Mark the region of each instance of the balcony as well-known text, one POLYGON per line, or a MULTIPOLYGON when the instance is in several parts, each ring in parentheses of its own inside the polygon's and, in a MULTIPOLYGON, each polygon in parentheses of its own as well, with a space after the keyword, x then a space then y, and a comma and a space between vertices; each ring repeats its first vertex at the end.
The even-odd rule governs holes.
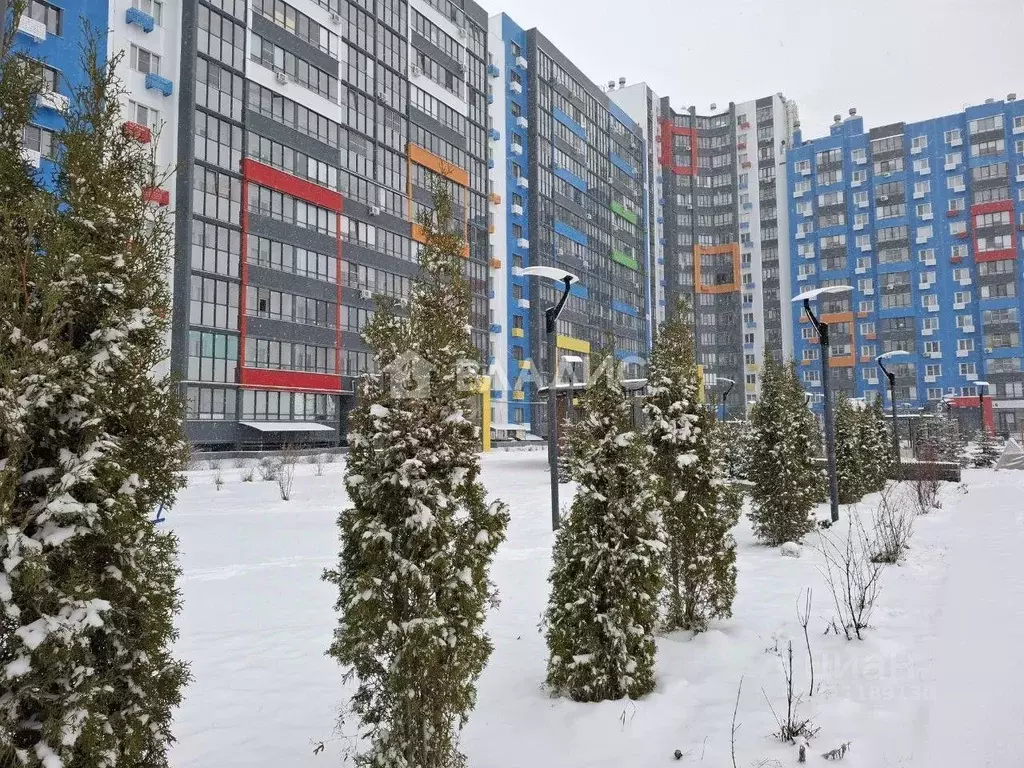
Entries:
POLYGON ((36 106, 42 109, 47 109, 59 112, 63 112, 70 106, 70 99, 66 96, 55 91, 47 91, 36 96, 36 106))
POLYGON ((509 85, 510 89, 513 93, 521 95, 523 92, 523 88, 520 82, 515 81, 511 81, 509 85))
POLYGON ((519 308, 526 309, 530 308, 530 300, 523 298, 517 299, 517 305, 519 308))
POLYGON ((145 86, 147 90, 155 90, 168 97, 173 93, 173 85, 171 80, 154 73, 147 73, 145 80, 145 86))
POLYGON ((496 65, 492 63, 487 66, 487 75, 493 78, 497 78, 500 74, 500 70, 496 65))
POLYGON ((501 136, 500 131, 493 127, 488 129, 488 135, 491 140, 495 141, 499 140, 501 136))
POLYGON ((31 18, 22 13, 18 26, 18 32, 24 33, 38 42, 42 42, 46 40, 47 36, 47 31, 45 23, 31 18))
POLYGON ((160 206, 165 206, 169 205, 170 199, 170 195, 168 190, 161 189, 157 187, 144 187, 142 193, 142 197, 145 202, 149 203, 153 203, 160 206))
POLYGON ((513 154, 521 156, 523 153, 523 146, 518 143, 510 143, 510 150, 513 154))
POLYGON ((516 123, 518 127, 524 128, 528 128, 528 120, 526 116, 521 115, 516 118, 516 123))
POLYGON ((517 241, 517 246, 522 249, 527 250, 529 249, 530 244, 528 239, 520 237, 517 241))
POLYGON ((517 176, 516 179, 516 183, 520 188, 529 189, 529 179, 525 176, 517 176))
POLYGON ((41 163, 42 155, 39 151, 23 147, 21 150, 21 160, 31 167, 38 169, 41 163))
POLYGON ((521 56, 516 57, 515 61, 516 65, 524 69, 528 69, 528 61, 524 56, 520 55, 521 56))
POLYGON ((518 204, 512 204, 510 208, 510 212, 514 215, 518 216, 522 216, 524 213, 524 209, 522 205, 518 204))
POLYGON ((137 8, 128 8, 125 19, 127 24, 136 24, 143 32, 148 33, 152 32, 155 27, 155 21, 153 16, 137 8))
POLYGON ((122 131, 123 135, 134 139, 144 144, 150 143, 152 139, 152 133, 150 128, 139 123, 129 121, 122 124, 122 131))
POLYGON ((518 328, 512 327, 511 332, 512 336, 516 338, 522 338, 525 336, 525 332, 523 328, 518 328))

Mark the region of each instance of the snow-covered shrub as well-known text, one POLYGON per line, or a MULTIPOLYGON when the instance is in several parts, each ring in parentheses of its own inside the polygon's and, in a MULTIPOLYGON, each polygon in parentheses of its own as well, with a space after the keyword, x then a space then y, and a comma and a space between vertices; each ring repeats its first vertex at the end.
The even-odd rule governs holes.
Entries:
POLYGON ((998 460, 1002 451, 1002 447, 997 437, 986 429, 981 429, 976 439, 977 450, 973 460, 973 466, 977 468, 992 468, 998 460))
POLYGON ((276 482, 280 468, 278 459, 270 456, 263 456, 257 464, 257 470, 262 481, 276 482))
POLYGON ((556 536, 550 580, 551 592, 546 613, 546 637, 549 654, 547 681, 550 690, 578 701, 598 701, 643 696, 654 688, 655 631, 661 584, 661 558, 664 547, 658 505, 653 495, 650 471, 651 451, 632 427, 631 406, 618 381, 613 357, 607 357, 583 397, 583 416, 576 428, 586 433, 572 454, 572 475, 579 487, 570 510, 556 536))
POLYGON ((316 469, 316 476, 323 476, 327 461, 328 453, 318 452, 310 456, 310 463, 314 465, 316 469))
POLYGON ((181 406, 167 377, 156 373, 165 359, 170 297, 166 280, 174 233, 164 210, 145 203, 142 189, 158 182, 150 151, 122 131, 125 92, 113 74, 121 55, 104 65, 103 40, 86 28, 82 84, 72 86, 63 129, 54 136, 53 185, 45 190, 22 158, 21 131, 38 112, 37 100, 46 90, 40 65, 10 51, 16 20, 9 21, 0 61, 0 477, 0 766, 167 768, 172 716, 189 678, 188 665, 173 657, 174 619, 181 608, 175 538, 171 528, 152 524, 153 509, 172 507, 189 453, 181 432, 181 406))
POLYGON ((812 461, 815 446, 821 443, 816 421, 806 406, 805 395, 792 365, 784 366, 768 356, 765 363, 761 394, 751 413, 752 433, 751 437, 748 472, 751 488, 752 507, 750 517, 756 536, 765 543, 774 547, 788 541, 798 542, 816 527, 810 512, 819 499, 823 485, 823 472, 812 461))
POLYGON ((818 531, 818 548, 824 558, 824 567, 819 568, 833 597, 837 621, 847 639, 862 639, 862 631, 868 627, 871 614, 880 589, 883 564, 874 560, 872 556, 876 549, 855 508, 847 508, 846 513, 848 524, 845 537, 840 530, 818 531))
POLYGON ((223 476, 223 473, 218 469, 213 480, 215 486, 218 491, 222 488, 225 483, 223 476))
POLYGON ((872 560, 889 564, 898 562, 908 546, 913 530, 915 512, 904 484, 889 484, 882 492, 878 505, 873 514, 873 524, 874 530, 872 560))
POLYGON ((276 466, 275 477, 278 486, 281 499, 284 501, 290 501, 293 484, 296 465, 299 457, 297 452, 294 448, 286 447, 277 459, 275 465, 276 466))
POLYGON ((838 484, 838 499, 840 504, 852 504, 860 500, 866 491, 865 475, 866 469, 864 452, 862 448, 859 412, 855 409, 847 396, 840 391, 836 399, 834 424, 835 428, 836 472, 838 484))
POLYGON ((420 252, 421 276, 413 286, 408 319, 398 317, 389 304, 378 299, 375 316, 365 333, 381 375, 361 379, 355 408, 350 412, 345 484, 352 505, 338 514, 341 548, 337 566, 323 575, 338 588, 337 624, 329 651, 356 685, 350 704, 362 737, 355 765, 377 768, 452 768, 466 764, 458 748, 459 733, 475 704, 477 679, 491 653, 491 642, 483 628, 487 610, 497 599, 488 571, 496 548, 504 538, 509 515, 501 501, 486 501, 486 492, 479 480, 479 430, 468 416, 478 384, 477 355, 469 335, 470 288, 462 272, 464 239, 447 190, 438 185, 434 191, 434 216, 420 216, 426 241, 420 252))
POLYGON ((711 619, 730 616, 736 589, 735 543, 730 532, 739 517, 739 498, 728 492, 715 431, 718 427, 712 412, 698 401, 699 382, 688 310, 684 305, 661 327, 654 346, 645 409, 647 427, 645 436, 653 451, 654 494, 660 507, 666 536, 665 575, 666 628, 702 631, 711 619))

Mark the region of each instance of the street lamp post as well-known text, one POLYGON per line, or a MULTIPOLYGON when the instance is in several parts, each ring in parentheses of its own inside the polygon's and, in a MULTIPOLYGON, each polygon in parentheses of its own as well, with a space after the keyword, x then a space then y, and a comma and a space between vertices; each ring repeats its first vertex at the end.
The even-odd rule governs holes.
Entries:
POLYGON ((802 302, 803 308, 819 337, 824 405, 824 423, 826 446, 826 455, 829 480, 831 521, 835 522, 839 520, 838 499, 838 484, 836 466, 836 453, 830 392, 829 369, 829 324, 820 320, 812 311, 811 301, 822 295, 852 292, 852 286, 839 285, 818 288, 800 293, 791 300, 795 303, 802 302))
POLYGON ((879 355, 875 360, 885 376, 887 380, 890 392, 892 416, 893 436, 893 450, 897 466, 901 466, 901 457, 900 444, 898 432, 897 405, 895 394, 895 373, 888 370, 882 361, 888 359, 899 356, 908 356, 909 352, 902 350, 893 350, 879 355))
POLYGON ((727 417, 726 402, 728 396, 735 384, 734 380, 724 377, 717 377, 717 382, 724 382, 728 384, 728 386, 722 394, 721 402, 722 412, 722 420, 725 421, 727 417))
POLYGON ((545 309, 545 326, 549 363, 551 374, 548 389, 547 416, 548 426, 548 458, 551 488, 551 508, 552 530, 557 530, 560 523, 559 496, 557 458, 558 454, 557 431, 557 368, 556 364, 557 348, 556 340, 557 320, 568 298, 572 284, 579 281, 576 276, 560 268, 547 266, 532 266, 521 269, 522 276, 547 278, 563 284, 563 293, 556 306, 545 309))
POLYGON ((979 411, 981 432, 985 434, 986 430, 984 408, 984 391, 991 386, 989 382, 985 381, 975 381, 974 384, 978 388, 979 402, 979 411))

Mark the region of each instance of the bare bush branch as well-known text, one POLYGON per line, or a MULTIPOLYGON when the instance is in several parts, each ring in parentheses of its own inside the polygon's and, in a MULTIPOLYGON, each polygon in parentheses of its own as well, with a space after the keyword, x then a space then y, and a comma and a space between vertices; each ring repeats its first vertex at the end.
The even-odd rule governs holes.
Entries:
POLYGON ((808 588, 806 592, 806 599, 802 608, 801 607, 798 599, 797 614, 798 612, 798 620, 803 630, 809 661, 810 678, 808 694, 809 698, 813 697, 814 687, 814 673, 813 656, 810 645, 808 627, 811 613, 812 601, 812 589, 808 588))
POLYGON ((736 722, 738 710, 742 690, 743 678, 741 676, 738 687, 732 720, 731 733, 731 755, 733 768, 737 768, 736 757, 736 735, 740 726, 736 722))
POLYGON ((762 692, 778 726, 778 730, 774 735, 783 742, 795 743, 799 739, 810 740, 818 733, 819 728, 815 727, 809 719, 799 719, 798 710, 802 697, 795 693, 794 684, 794 669, 792 641, 788 641, 786 654, 779 655, 786 684, 786 701, 787 705, 785 722, 779 717, 763 689, 762 692))
POLYGON ((286 501, 290 500, 296 463, 298 459, 298 455, 294 447, 288 446, 283 449, 279 458, 276 463, 276 478, 282 500, 286 501))
POLYGON ((906 497, 903 484, 888 485, 882 491, 880 500, 873 517, 874 533, 874 548, 872 554, 872 561, 891 564, 898 562, 908 546, 913 530, 915 514, 906 497))
POLYGON ((874 547, 855 509, 848 509, 846 516, 849 522, 846 538, 827 532, 819 532, 819 550, 824 558, 824 568, 819 568, 833 597, 839 623, 847 639, 862 639, 861 631, 867 628, 875 601, 880 591, 880 580, 883 566, 871 558, 874 547))

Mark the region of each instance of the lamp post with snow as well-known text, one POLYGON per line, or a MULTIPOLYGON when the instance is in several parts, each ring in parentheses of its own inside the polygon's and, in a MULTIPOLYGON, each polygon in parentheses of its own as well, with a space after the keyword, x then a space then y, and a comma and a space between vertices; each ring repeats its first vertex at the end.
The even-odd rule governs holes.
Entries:
POLYGON ((558 453, 556 391, 557 393, 557 320, 569 296, 572 284, 578 282, 578 277, 558 267, 546 266, 523 267, 519 274, 523 276, 547 278, 562 284, 563 292, 556 306, 545 308, 545 330, 547 337, 547 347, 551 377, 548 388, 547 417, 548 458, 551 488, 551 508, 552 530, 557 530, 560 523, 559 496, 557 461, 558 453))
POLYGON ((897 404, 895 394, 895 385, 896 377, 894 372, 888 370, 885 366, 883 361, 900 356, 908 356, 910 353, 904 350, 893 350, 880 355, 876 358, 876 362, 887 379, 890 395, 892 415, 893 435, 893 451, 897 467, 901 465, 901 455, 898 431, 897 408, 897 404))
POLYGON ((990 383, 986 381, 975 381, 974 385, 978 388, 979 404, 980 428, 982 433, 986 432, 985 416, 984 411, 984 392, 991 387, 990 383))
POLYGON ((735 381, 725 377, 717 377, 717 381, 728 384, 727 388, 723 391, 721 399, 722 416, 722 420, 725 421, 727 417, 726 401, 729 394, 735 385, 735 381))
POLYGON ((836 466, 836 452, 830 392, 829 367, 829 323, 820 320, 814 313, 811 306, 812 301, 823 295, 851 293, 853 286, 843 285, 816 288, 800 293, 792 299, 793 303, 802 302, 804 311, 818 334, 819 339, 824 405, 824 424, 830 497, 831 522, 836 522, 839 518, 838 485, 836 466))

